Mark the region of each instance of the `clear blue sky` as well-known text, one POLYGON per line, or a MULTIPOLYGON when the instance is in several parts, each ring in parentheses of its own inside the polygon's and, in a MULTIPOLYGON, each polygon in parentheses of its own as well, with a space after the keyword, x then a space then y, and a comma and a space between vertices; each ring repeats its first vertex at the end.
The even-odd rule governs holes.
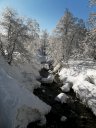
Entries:
POLYGON ((30 17, 37 20, 39 22, 41 30, 42 29, 47 29, 49 32, 54 29, 56 25, 59 20, 63 15, 64 14, 64 10, 67 8, 69 8, 69 9, 73 14, 73 15, 83 19, 86 20, 88 19, 89 11, 90 13, 90 8, 88 6, 88 0, 0 0, 0 11, 7 6, 11 7, 17 10, 17 12, 21 15, 25 16, 30 17))

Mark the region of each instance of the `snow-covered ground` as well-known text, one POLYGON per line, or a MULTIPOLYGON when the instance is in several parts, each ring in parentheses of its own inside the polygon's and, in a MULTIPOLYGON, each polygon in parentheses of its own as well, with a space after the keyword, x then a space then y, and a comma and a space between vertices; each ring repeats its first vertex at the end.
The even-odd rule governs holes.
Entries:
POLYGON ((5 70, 7 74, 11 76, 11 77, 15 79, 19 82, 23 84, 20 85, 23 86, 28 89, 32 92, 33 92, 34 88, 36 88, 40 87, 41 83, 36 80, 40 78, 40 76, 39 72, 41 68, 41 64, 35 60, 34 61, 33 63, 29 64, 28 63, 14 64, 12 66, 8 65, 2 57, 0 57, 0 67, 1 67, 5 70))
POLYGON ((83 70, 76 69, 71 67, 69 68, 62 68, 60 72, 59 73, 59 77, 63 84, 63 87, 62 85, 61 89, 63 92, 67 92, 70 91, 71 87, 73 89, 76 94, 76 95, 82 102, 84 104, 90 108, 95 115, 96 115, 96 71, 95 69, 91 69, 85 68, 82 66, 82 68, 83 70))
POLYGON ((8 65, 3 58, 0 58, 0 128, 17 128, 15 127, 22 128, 26 128, 28 124, 29 123, 33 121, 40 120, 41 120, 41 124, 47 123, 46 122, 45 114, 46 114, 50 111, 51 107, 42 101, 36 96, 33 93, 33 89, 40 85, 40 83, 38 83, 36 79, 39 77, 40 77, 38 72, 40 69, 40 65, 35 63, 36 64, 28 65, 30 64, 25 65, 11 66, 8 65), (29 83, 29 88, 28 86, 29 83))

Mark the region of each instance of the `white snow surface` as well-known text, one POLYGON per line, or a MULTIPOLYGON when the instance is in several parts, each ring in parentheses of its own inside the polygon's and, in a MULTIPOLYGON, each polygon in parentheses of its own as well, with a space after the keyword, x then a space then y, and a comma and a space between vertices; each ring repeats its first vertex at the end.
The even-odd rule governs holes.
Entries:
POLYGON ((69 92, 71 88, 70 83, 66 83, 61 87, 60 87, 63 92, 69 92))
POLYGON ((46 62, 44 65, 43 63, 43 68, 47 69, 48 70, 49 70, 49 66, 46 62))
POLYGON ((54 68, 53 71, 53 73, 55 73, 59 70, 61 66, 59 62, 54 68))
POLYGON ((67 117, 66 116, 62 116, 60 120, 61 122, 65 122, 67 119, 67 117))
POLYGON ((15 79, 20 83, 22 83, 21 86, 23 86, 29 90, 29 91, 33 92, 34 89, 40 87, 41 83, 36 80, 37 79, 41 78, 40 77, 39 70, 40 72, 41 67, 40 63, 39 63, 35 61, 34 62, 30 64, 26 63, 20 64, 15 64, 17 65, 14 64, 11 66, 8 65, 2 57, 0 57, 0 67, 2 67, 6 72, 9 76, 15 79))
POLYGON ((43 78, 41 79, 42 83, 53 83, 54 79, 54 76, 51 74, 49 74, 47 78, 43 78))
POLYGON ((72 86, 72 88, 76 94, 77 97, 80 98, 80 99, 82 102, 83 103, 91 109, 95 116, 96 114, 96 70, 94 69, 87 69, 80 72, 81 71, 77 71, 76 73, 76 71, 72 69, 62 68, 62 69, 59 74, 61 82, 62 80, 64 85, 61 88, 61 89, 63 92, 67 92, 71 90, 70 89, 72 86), (70 85, 71 83, 71 86, 70 85))
MULTIPOLYGON (((42 101, 30 91, 23 86, 23 81, 22 83, 23 78, 21 74, 21 70, 19 71, 17 67, 12 69, 11 70, 11 66, 7 65, 7 64, 1 57, 0 59, 0 128, 17 128, 15 127, 22 128, 26 128, 28 124, 28 123, 32 122, 36 120, 41 120, 41 124, 46 123, 46 121, 45 114, 46 114, 50 111, 51 107, 42 101)), ((35 79, 35 75, 33 75, 34 77, 35 79)))
POLYGON ((60 72, 59 71, 60 80, 64 81, 64 80, 70 76, 77 76, 78 75, 78 71, 77 73, 73 68, 68 69, 70 68, 62 68, 60 72))
POLYGON ((67 103, 67 102, 69 98, 65 93, 60 93, 60 94, 56 96, 55 100, 62 103, 63 105, 63 103, 67 103))

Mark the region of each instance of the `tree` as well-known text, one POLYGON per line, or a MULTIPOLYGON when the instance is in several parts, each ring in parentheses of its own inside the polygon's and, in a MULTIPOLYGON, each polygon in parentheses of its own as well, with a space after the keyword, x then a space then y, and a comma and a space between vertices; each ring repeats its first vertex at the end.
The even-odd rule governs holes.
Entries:
POLYGON ((37 56, 37 52, 39 47, 40 47, 40 38, 39 34, 40 30, 38 22, 35 20, 28 18, 27 21, 27 26, 29 31, 28 32, 29 39, 27 39, 27 41, 25 43, 25 47, 31 55, 31 58, 29 59, 32 59, 32 57, 37 56))
POLYGON ((62 50, 63 58, 66 62, 68 61, 70 56, 73 51, 73 49, 74 49, 78 46, 79 46, 80 41, 82 41, 83 40, 86 29, 85 28, 85 24, 83 20, 81 19, 79 19, 73 16, 73 14, 67 9, 66 8, 64 15, 59 21, 57 25, 55 30, 56 34, 56 36, 58 36, 62 41, 62 50))
POLYGON ((5 53, 6 50, 6 54, 3 56, 6 56, 7 59, 9 64, 11 64, 13 60, 13 56, 14 52, 20 53, 20 55, 25 56, 26 56, 28 60, 28 52, 27 49, 26 49, 24 44, 30 40, 33 40, 37 35, 37 30, 36 30, 38 26, 36 26, 37 24, 37 22, 34 22, 33 24, 32 20, 27 19, 27 20, 24 18, 19 17, 15 10, 8 8, 7 7, 5 11, 4 11, 2 20, 0 24, 1 28, 2 27, 4 31, 5 32, 1 33, 1 40, 0 38, 1 46, 1 51, 4 51, 1 53, 5 53))
POLYGON ((96 0, 89 0, 89 3, 92 7, 92 5, 96 5, 96 0))
POLYGON ((57 35, 56 37, 53 33, 49 38, 48 49, 48 56, 51 61, 52 61, 53 65, 55 65, 59 63, 62 59, 62 42, 60 38, 59 39, 57 35))
POLYGON ((43 56, 46 56, 47 54, 47 49, 49 40, 48 39, 49 36, 47 30, 43 30, 42 32, 41 39, 41 51, 43 56))
MULTIPOLYGON (((96 60, 96 13, 90 13, 88 21, 88 26, 89 24, 88 28, 89 26, 89 30, 86 37, 86 41, 88 46, 88 50, 89 48, 88 53, 89 57, 94 58, 92 59, 96 60)), ((96 5, 96 0, 89 0, 89 2, 91 6, 96 5)))

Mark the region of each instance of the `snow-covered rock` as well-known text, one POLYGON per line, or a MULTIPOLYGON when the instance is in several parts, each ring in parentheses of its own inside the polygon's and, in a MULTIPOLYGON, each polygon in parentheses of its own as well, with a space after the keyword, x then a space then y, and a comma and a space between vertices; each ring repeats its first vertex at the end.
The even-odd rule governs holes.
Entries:
POLYGON ((43 88, 42 92, 45 93, 46 92, 43 88))
POLYGON ((66 83, 61 87, 60 87, 63 92, 69 92, 72 86, 71 85, 68 81, 67 83, 66 83))
POLYGON ((54 79, 54 77, 51 73, 47 78, 43 78, 41 79, 42 83, 53 83, 54 79))
POLYGON ((69 98, 65 93, 60 93, 60 94, 56 96, 55 100, 62 103, 67 103, 67 102, 69 98))
POLYGON ((43 66, 43 68, 47 69, 48 70, 49 70, 49 66, 46 62, 43 66))
POLYGON ((65 122, 67 119, 67 117, 66 116, 62 116, 60 120, 61 122, 65 122))

